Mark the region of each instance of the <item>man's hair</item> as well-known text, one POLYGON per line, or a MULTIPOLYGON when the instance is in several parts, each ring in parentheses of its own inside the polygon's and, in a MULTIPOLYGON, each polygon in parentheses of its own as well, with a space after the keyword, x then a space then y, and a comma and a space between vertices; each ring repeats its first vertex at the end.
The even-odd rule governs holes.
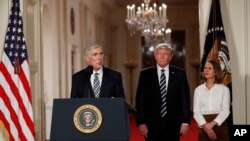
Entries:
POLYGON ((155 48, 154 53, 154 55, 159 48, 163 48, 171 51, 172 56, 173 54, 173 49, 171 44, 169 43, 159 43, 155 48))
POLYGON ((94 48, 102 48, 102 49, 104 48, 100 45, 94 42, 90 42, 92 43, 88 43, 84 49, 84 53, 85 55, 89 54, 90 50, 92 50, 94 48))

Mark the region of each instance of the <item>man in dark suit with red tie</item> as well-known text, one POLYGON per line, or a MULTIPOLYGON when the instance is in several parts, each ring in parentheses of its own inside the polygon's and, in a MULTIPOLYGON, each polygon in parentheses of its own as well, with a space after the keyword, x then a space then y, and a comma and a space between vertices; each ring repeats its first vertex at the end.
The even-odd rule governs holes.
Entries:
POLYGON ((173 49, 170 44, 162 43, 156 46, 154 54, 157 65, 142 70, 140 74, 137 90, 136 99, 136 122, 140 132, 145 138, 146 141, 180 141, 180 135, 185 135, 188 133, 190 121, 190 106, 189 87, 185 71, 183 69, 173 66, 169 64, 173 56, 173 49))
POLYGON ((102 46, 99 45, 95 43, 92 43, 86 47, 84 51, 85 55, 85 59, 88 63, 90 65, 84 69, 74 74, 72 78, 71 98, 99 98, 118 97, 125 98, 124 90, 123 86, 122 77, 121 73, 119 72, 103 66, 104 54, 102 46))

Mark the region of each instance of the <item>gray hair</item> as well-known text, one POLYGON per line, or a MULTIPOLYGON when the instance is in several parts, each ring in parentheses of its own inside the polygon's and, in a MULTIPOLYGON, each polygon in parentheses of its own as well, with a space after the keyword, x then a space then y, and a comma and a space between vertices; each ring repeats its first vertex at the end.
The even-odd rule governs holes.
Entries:
POLYGON ((174 52, 172 47, 171 44, 167 43, 159 43, 155 48, 154 53, 154 55, 159 48, 163 48, 171 51, 172 56, 173 55, 173 51, 174 52))
POLYGON ((85 48, 84 49, 84 53, 85 55, 89 54, 90 51, 94 48, 99 48, 103 49, 104 48, 100 45, 94 42, 90 42, 92 43, 87 44, 85 48))

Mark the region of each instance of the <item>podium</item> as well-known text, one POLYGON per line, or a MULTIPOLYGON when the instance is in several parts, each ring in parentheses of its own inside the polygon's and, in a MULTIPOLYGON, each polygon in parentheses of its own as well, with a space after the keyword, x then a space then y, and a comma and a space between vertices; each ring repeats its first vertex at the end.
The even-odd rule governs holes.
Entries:
POLYGON ((50 137, 50 141, 128 141, 130 136, 130 131, 128 111, 128 105, 123 98, 76 98, 72 99, 54 99, 53 104, 52 120, 50 137), (91 116, 87 116, 92 112, 93 112, 91 117, 94 117, 91 123, 96 126, 93 128, 90 126, 91 124, 85 124, 87 123, 84 117, 89 117, 91 116))

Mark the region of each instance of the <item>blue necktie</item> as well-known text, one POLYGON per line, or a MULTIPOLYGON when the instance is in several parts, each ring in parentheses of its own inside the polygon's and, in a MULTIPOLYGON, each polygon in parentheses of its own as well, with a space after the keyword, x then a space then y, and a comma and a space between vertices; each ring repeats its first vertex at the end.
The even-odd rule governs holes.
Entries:
POLYGON ((94 76, 93 89, 95 97, 95 98, 99 98, 100 90, 100 82, 98 76, 100 74, 96 73, 95 72, 94 76))
POLYGON ((166 103, 167 105, 166 96, 167 92, 166 89, 167 91, 166 86, 166 77, 164 73, 165 70, 163 68, 161 71, 160 82, 160 86, 161 100, 162 104, 161 102, 161 116, 164 117, 166 115, 167 111, 167 107, 166 103))

